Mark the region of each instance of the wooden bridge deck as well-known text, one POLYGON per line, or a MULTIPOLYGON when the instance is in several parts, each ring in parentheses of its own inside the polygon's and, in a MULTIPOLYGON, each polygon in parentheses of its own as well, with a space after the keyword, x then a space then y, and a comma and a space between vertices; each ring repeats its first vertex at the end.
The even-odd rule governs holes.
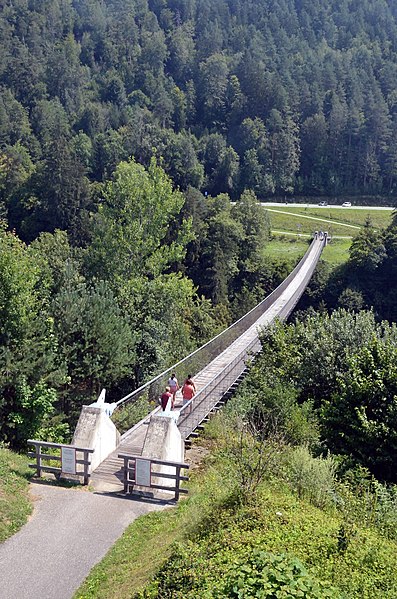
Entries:
MULTIPOLYGON (((198 390, 202 389, 224 370, 242 351, 257 340, 257 349, 259 349, 258 329, 270 324, 278 318, 283 318, 287 315, 286 308, 294 296, 300 297, 302 290, 302 283, 307 277, 315 259, 316 263, 323 244, 320 240, 313 244, 313 258, 305 263, 295 277, 284 291, 254 324, 200 372, 193 377, 198 390)), ((120 446, 102 462, 91 475, 91 482, 96 490, 107 491, 117 491, 122 489, 122 460, 117 457, 119 453, 141 455, 149 422, 151 415, 161 413, 160 408, 156 408, 147 418, 122 436, 120 446)), ((177 420, 179 414, 179 409, 182 405, 182 400, 180 390, 176 397, 175 409, 172 413, 177 420)))

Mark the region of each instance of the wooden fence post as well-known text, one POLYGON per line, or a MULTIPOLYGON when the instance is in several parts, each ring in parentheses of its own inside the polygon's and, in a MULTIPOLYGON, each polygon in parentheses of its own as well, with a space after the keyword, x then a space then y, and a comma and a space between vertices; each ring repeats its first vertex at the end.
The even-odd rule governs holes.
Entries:
POLYGON ((40 479, 41 475, 41 446, 42 445, 38 444, 36 446, 35 444, 36 454, 36 469, 37 475, 40 479))
POLYGON ((124 483, 124 492, 127 493, 128 493, 128 489, 129 485, 128 480, 128 464, 129 460, 127 456, 126 458, 124 455, 123 477, 124 483))
POLYGON ((180 490, 180 477, 181 467, 182 466, 178 465, 176 467, 176 478, 175 497, 175 501, 177 501, 179 500, 180 490))
POLYGON ((89 467, 88 463, 89 459, 89 452, 86 450, 84 450, 83 455, 84 462, 88 462, 86 463, 84 463, 84 468, 83 472, 84 472, 83 476, 84 476, 83 480, 83 484, 86 485, 88 485, 89 481, 89 473, 88 471, 89 467))

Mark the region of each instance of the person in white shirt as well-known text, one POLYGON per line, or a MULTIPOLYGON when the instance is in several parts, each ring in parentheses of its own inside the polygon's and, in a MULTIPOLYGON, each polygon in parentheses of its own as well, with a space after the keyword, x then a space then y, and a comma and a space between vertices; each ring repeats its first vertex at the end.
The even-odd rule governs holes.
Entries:
POLYGON ((171 409, 175 408, 174 407, 175 401, 175 397, 177 392, 180 387, 175 373, 172 373, 170 378, 168 380, 168 386, 170 389, 171 394, 172 392, 172 398, 171 409))

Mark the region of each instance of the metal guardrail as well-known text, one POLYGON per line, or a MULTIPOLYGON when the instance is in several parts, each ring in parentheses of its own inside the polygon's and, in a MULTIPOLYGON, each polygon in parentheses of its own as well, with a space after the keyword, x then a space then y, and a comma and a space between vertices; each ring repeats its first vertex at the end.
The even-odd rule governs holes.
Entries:
MULTIPOLYGON (((195 395, 191 401, 181 408, 178 423, 178 427, 184 440, 190 435, 218 403, 222 397, 239 377, 246 367, 247 358, 258 352, 261 346, 259 338, 257 337, 247 346, 213 379, 195 395)), ((281 309, 275 318, 282 320, 287 318, 292 311, 302 295, 315 269, 324 244, 318 246, 311 265, 295 292, 281 309)))
POLYGON ((251 351, 253 351, 256 343, 260 347, 259 339, 257 339, 246 348, 225 368, 193 397, 193 399, 181 408, 178 420, 178 428, 184 441, 190 435, 211 411, 239 377, 246 367, 246 360, 251 351))
MULTIPOLYGON (((116 413, 145 395, 148 400, 148 414, 150 410, 150 402, 157 402, 157 398, 161 395, 172 372, 177 372, 179 380, 183 380, 190 374, 195 375, 202 370, 237 339, 241 335, 249 329, 280 296, 302 267, 310 255, 313 245, 317 239, 315 238, 303 258, 279 286, 255 307, 229 327, 205 344, 140 387, 116 402, 116 413)), ((124 421, 126 431, 133 423, 129 425, 124 421)), ((320 255, 323 245, 321 245, 319 251, 320 255)), ((317 262, 316 259, 313 270, 317 262)))

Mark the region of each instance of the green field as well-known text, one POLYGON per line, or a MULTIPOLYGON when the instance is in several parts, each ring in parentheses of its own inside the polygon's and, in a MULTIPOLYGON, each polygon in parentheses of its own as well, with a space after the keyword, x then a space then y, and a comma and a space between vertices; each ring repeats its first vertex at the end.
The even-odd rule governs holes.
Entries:
MULTIPOLYGON (((266 245, 265 251, 265 255, 272 259, 276 258, 289 260, 295 263, 301 259, 308 248, 309 237, 299 237, 295 235, 290 237, 286 235, 277 235, 273 233, 273 237, 270 242, 266 245)), ((349 250, 351 243, 351 238, 343 239, 333 238, 329 244, 323 249, 322 259, 334 266, 344 263, 349 258, 349 250)))
POLYGON ((374 227, 380 229, 387 227, 390 223, 393 210, 369 210, 353 208, 342 208, 286 206, 281 204, 278 206, 266 207, 271 221, 272 239, 266 247, 265 254, 273 258, 277 257, 297 261, 302 257, 308 246, 308 242, 314 231, 327 231, 331 238, 331 242, 324 250, 322 259, 334 266, 341 264, 349 258, 349 250, 352 240, 357 234, 369 216, 374 227))
POLYGON ((349 251, 351 243, 351 239, 334 239, 324 248, 322 255, 322 259, 326 262, 330 263, 332 266, 336 266, 345 262, 346 262, 349 257, 349 251))
POLYGON ((278 236, 273 234, 271 241, 266 246, 265 251, 265 255, 274 258, 281 258, 289 260, 299 260, 307 250, 309 246, 309 238, 304 238, 302 237, 282 235, 278 236))
POLYGON ((387 210, 369 210, 353 208, 327 208, 315 207, 311 208, 307 207, 291 207, 280 205, 280 207, 276 206, 266 207, 270 218, 272 230, 283 231, 296 234, 300 233, 312 235, 315 230, 319 230, 328 231, 331 235, 344 236, 355 236, 363 225, 369 216, 374 227, 379 229, 386 227, 390 224, 393 209, 387 210))

